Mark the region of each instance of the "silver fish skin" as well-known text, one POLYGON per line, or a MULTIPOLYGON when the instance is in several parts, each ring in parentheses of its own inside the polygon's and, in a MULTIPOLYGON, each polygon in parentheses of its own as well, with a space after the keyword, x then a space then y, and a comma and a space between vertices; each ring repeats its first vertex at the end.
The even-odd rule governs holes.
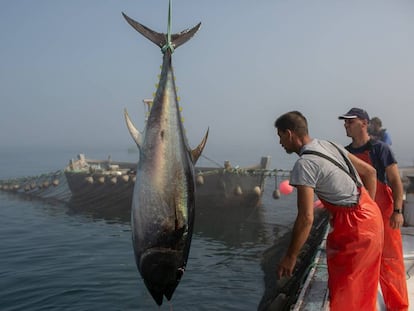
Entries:
POLYGON ((175 80, 172 65, 172 54, 175 48, 189 40, 199 28, 200 24, 191 29, 171 36, 171 42, 167 42, 168 36, 153 31, 123 14, 128 23, 136 30, 162 48, 163 60, 159 83, 143 135, 133 125, 126 111, 125 116, 128 128, 140 151, 140 159, 138 164, 131 213, 132 238, 136 264, 147 288, 158 305, 162 304, 164 296, 170 300, 184 272, 187 262, 193 230, 195 203, 195 184, 194 165, 205 146, 208 135, 208 131, 199 146, 192 151, 189 147, 183 126, 176 91, 175 80))

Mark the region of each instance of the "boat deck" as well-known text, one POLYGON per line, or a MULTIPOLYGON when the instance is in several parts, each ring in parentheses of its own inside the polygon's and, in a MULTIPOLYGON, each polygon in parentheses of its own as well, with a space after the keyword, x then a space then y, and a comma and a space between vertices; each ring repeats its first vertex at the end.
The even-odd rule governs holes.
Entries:
MULTIPOLYGON (((401 230, 403 240, 404 260, 406 272, 407 285, 409 301, 410 306, 408 310, 413 310, 414 296, 414 227, 410 226, 411 227, 403 227, 401 230)), ((386 310, 383 301, 382 296, 379 290, 378 297, 378 311, 386 310)))
MULTIPOLYGON (((321 243, 319 252, 315 258, 313 266, 309 273, 295 305, 292 310, 296 311, 300 311, 304 310, 309 311, 314 311, 329 310, 327 282, 328 275, 327 270, 325 246, 325 240, 321 243)), ((410 310, 413 309, 414 295, 414 226, 404 227, 401 230, 403 240, 404 258, 406 273, 408 291, 410 306, 410 310)), ((379 290, 377 307, 379 311, 386 310, 385 308, 380 290, 379 290)))

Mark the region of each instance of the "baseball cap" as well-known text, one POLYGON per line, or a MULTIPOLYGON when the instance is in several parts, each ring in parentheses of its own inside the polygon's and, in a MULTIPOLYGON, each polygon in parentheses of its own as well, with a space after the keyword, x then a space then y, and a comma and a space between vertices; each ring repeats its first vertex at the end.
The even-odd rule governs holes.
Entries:
POLYGON ((358 118, 364 120, 368 120, 369 122, 369 117, 368 113, 364 110, 360 108, 352 108, 345 114, 338 117, 338 119, 342 119, 340 120, 347 119, 353 119, 358 118))

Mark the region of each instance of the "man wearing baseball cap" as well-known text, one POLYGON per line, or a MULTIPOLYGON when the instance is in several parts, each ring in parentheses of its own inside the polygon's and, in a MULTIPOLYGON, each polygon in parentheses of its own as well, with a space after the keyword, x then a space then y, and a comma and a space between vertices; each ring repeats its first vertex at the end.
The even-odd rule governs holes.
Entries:
POLYGON ((345 114, 338 117, 339 119, 344 120, 344 124, 347 136, 351 138, 352 142, 345 148, 351 153, 373 166, 377 172, 377 186, 375 200, 381 211, 384 225, 384 242, 383 253, 381 258, 380 283, 385 305, 387 310, 408 310, 408 297, 402 246, 402 239, 400 229, 403 224, 402 206, 403 204, 403 188, 396 159, 389 145, 383 142, 371 139, 368 133, 369 117, 368 113, 364 110, 360 108, 352 108, 345 114))

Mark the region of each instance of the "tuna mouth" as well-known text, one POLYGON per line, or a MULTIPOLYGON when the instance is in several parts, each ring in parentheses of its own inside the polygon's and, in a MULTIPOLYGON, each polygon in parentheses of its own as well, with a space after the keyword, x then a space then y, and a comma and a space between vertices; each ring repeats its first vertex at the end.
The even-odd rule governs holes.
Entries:
POLYGON ((143 253, 140 259, 139 269, 147 288, 158 305, 162 305, 163 296, 170 300, 184 272, 185 266, 182 256, 182 252, 166 248, 151 248, 143 253))

